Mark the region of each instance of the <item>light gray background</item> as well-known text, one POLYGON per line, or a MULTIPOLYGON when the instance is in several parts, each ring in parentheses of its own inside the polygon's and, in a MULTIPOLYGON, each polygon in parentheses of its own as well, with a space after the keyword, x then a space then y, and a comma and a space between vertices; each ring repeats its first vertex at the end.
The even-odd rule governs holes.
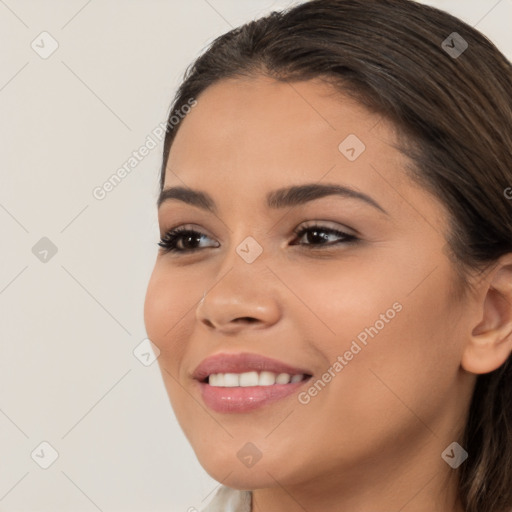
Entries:
MULTIPOLYGON (((0 268, 0 511, 190 511, 204 507, 218 484, 202 470, 172 414, 156 363, 145 367, 132 352, 146 336, 143 321, 144 294, 156 254, 158 235, 155 204, 162 144, 153 149, 112 192, 101 201, 93 198, 92 190, 106 181, 165 119, 184 69, 217 35, 253 18, 301 1, 242 0, 135 1, 107 0, 0 0, 0 139, 1 143, 0 194, 1 263, 0 268), (49 58, 43 59, 30 47, 38 38, 42 31, 48 31, 60 46, 49 58), (48 469, 42 469, 30 455, 45 440, 60 454, 48 469), (59 251, 44 263, 31 250, 43 236, 49 238, 59 251)), ((481 30, 511 59, 512 55, 512 0, 434 0, 424 2, 450 11, 481 30)), ((37 452, 41 461, 50 454, 44 447, 37 452)))

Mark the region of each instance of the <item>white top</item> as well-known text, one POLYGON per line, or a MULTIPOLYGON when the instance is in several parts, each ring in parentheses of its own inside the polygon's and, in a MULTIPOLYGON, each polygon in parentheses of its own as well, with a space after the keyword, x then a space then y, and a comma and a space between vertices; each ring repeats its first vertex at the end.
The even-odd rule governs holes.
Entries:
POLYGON ((251 512, 251 507, 252 495, 251 491, 243 491, 230 488, 222 485, 217 491, 212 500, 201 512, 251 512))

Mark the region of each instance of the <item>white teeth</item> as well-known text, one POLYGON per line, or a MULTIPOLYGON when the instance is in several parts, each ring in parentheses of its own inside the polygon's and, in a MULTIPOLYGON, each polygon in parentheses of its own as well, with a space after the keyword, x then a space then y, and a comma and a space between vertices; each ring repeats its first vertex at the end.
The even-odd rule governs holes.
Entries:
POLYGON ((259 381, 258 373, 255 371, 251 372, 249 372, 243 373, 239 375, 239 385, 243 387, 251 386, 255 386, 258 385, 258 379, 259 381))
POLYGON ((209 377, 208 382, 210 386, 219 387, 232 387, 267 386, 277 384, 282 384, 295 383, 303 380, 304 376, 303 374, 291 375, 287 373, 282 373, 278 374, 267 371, 263 371, 259 373, 255 371, 252 371, 239 374, 235 373, 225 373, 211 374, 209 377))
POLYGON ((259 379, 258 384, 260 386, 266 386, 275 384, 276 380, 276 376, 274 373, 266 371, 262 371, 259 375, 259 379))
POLYGON ((224 374, 212 374, 209 379, 210 385, 215 386, 224 386, 224 374))
POLYGON ((279 384, 285 384, 289 383, 291 378, 290 374, 286 373, 280 373, 282 374, 278 374, 275 380, 276 383, 279 384))
POLYGON ((224 376, 224 387, 234 387, 239 386, 239 378, 238 374, 232 373, 225 373, 224 376))

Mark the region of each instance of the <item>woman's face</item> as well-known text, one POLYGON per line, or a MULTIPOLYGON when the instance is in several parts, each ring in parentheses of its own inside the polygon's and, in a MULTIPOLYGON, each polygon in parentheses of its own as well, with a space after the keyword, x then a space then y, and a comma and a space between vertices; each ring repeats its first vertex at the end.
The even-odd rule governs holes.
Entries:
POLYGON ((235 488, 305 485, 309 482, 352 481, 419 465, 446 468, 440 454, 457 436, 470 395, 470 381, 459 365, 470 324, 462 304, 455 300, 453 290, 455 274, 446 252, 447 213, 440 202, 412 182, 405 173, 406 158, 393 148, 394 132, 389 124, 318 80, 287 84, 261 77, 244 80, 223 80, 205 90, 180 126, 169 157, 164 188, 181 187, 208 195, 212 202, 189 202, 169 192, 158 209, 160 235, 181 226, 199 233, 181 235, 176 241, 178 252, 160 250, 146 295, 145 320, 148 336, 160 351, 159 363, 174 412, 201 463, 213 478, 235 488), (282 373, 310 375, 305 381, 271 384, 273 376, 282 373), (315 187, 340 186, 345 193, 326 195, 315 187), (217 356, 200 376, 194 373, 204 359, 217 356), (281 364, 276 366, 249 356, 228 359, 239 354, 266 357, 281 364), (302 194, 284 190, 311 184, 302 194), (231 375, 204 380, 210 373, 231 375))

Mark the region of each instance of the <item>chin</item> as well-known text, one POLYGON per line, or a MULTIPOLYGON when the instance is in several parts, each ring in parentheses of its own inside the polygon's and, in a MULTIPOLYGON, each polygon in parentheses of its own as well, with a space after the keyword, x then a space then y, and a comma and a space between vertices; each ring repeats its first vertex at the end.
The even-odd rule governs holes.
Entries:
POLYGON ((260 461, 257 465, 250 468, 243 467, 241 463, 237 466, 232 463, 226 464, 214 461, 210 463, 204 463, 200 460, 201 465, 211 477, 222 484, 235 489, 242 490, 252 490, 260 488, 267 488, 276 486, 276 481, 271 475, 275 476, 282 482, 282 473, 280 473, 280 468, 276 467, 269 468, 260 461))
POLYGON ((256 452, 251 453, 251 448, 234 449, 225 446, 215 450, 212 446, 199 450, 194 449, 199 462, 206 472, 214 479, 226 486, 241 490, 249 490, 276 486, 276 478, 281 482, 287 479, 286 471, 290 469, 286 463, 287 458, 279 457, 279 461, 262 454, 260 459, 256 461, 256 452))

